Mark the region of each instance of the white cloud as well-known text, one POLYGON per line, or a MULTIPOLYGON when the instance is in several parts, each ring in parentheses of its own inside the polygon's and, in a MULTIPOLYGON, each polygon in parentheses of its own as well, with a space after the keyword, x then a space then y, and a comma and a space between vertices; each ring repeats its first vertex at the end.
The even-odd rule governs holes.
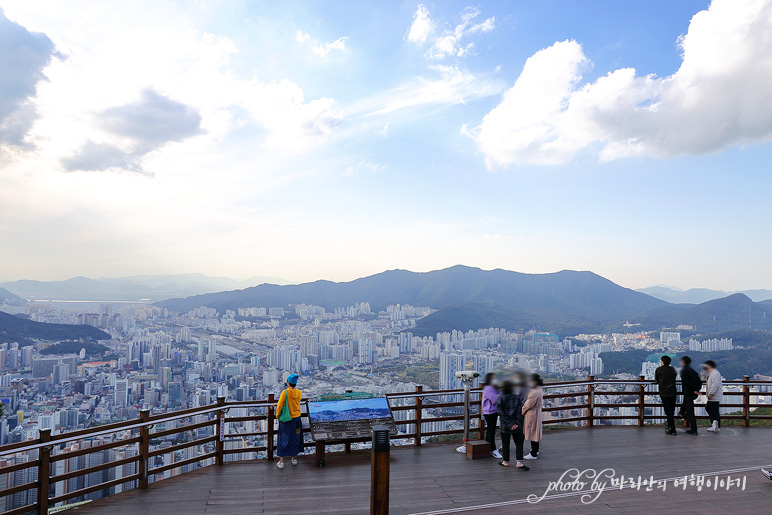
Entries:
POLYGON ((178 142, 201 133, 200 127, 201 117, 196 110, 162 95, 152 90, 145 90, 138 101, 103 111, 95 116, 95 124, 108 135, 119 138, 124 145, 119 146, 109 143, 97 143, 89 139, 75 154, 62 159, 62 164, 68 171, 96 171, 119 169, 141 172, 141 161, 149 153, 158 149, 171 142, 178 142))
POLYGON ((564 40, 536 53, 527 60, 520 76, 513 87, 505 93, 501 103, 486 115, 480 127, 477 139, 481 150, 486 156, 489 166, 518 161, 518 156, 529 156, 530 161, 545 163, 561 162, 566 159, 566 145, 553 144, 566 136, 559 133, 559 119, 563 113, 565 101, 581 78, 581 71, 589 64, 578 43, 564 40))
POLYGON ((406 36, 408 41, 422 43, 426 41, 433 29, 433 24, 429 17, 429 12, 424 5, 419 5, 416 12, 412 23, 406 36))
POLYGON ((362 173, 369 173, 371 174, 378 173, 386 169, 387 166, 384 164, 377 164, 367 161, 361 161, 355 164, 347 166, 344 171, 344 175, 349 176, 353 176, 362 173))
POLYGON ((617 69, 591 83, 581 85, 582 73, 592 66, 578 42, 570 41, 559 42, 529 57, 515 85, 505 93, 500 104, 486 115, 476 131, 476 139, 489 168, 525 163, 568 163, 581 151, 596 152, 602 161, 637 155, 665 158, 680 154, 702 154, 725 149, 731 146, 772 140, 772 55, 769 36, 772 31, 772 0, 713 0, 708 10, 697 13, 691 20, 687 34, 679 40, 683 60, 679 70, 663 79, 652 75, 639 76, 633 68, 617 69))
POLYGON ((326 57, 332 50, 342 51, 346 50, 345 44, 349 37, 342 37, 332 42, 323 43, 314 45, 313 52, 317 55, 321 57, 326 57))
POLYGON ((347 111, 353 114, 363 114, 368 116, 389 114, 404 109, 437 106, 445 106, 463 104, 471 100, 489 96, 500 93, 505 88, 501 81, 476 76, 468 71, 455 66, 433 65, 429 67, 435 78, 419 77, 410 82, 401 85, 393 91, 388 91, 352 105, 347 111))
POLYGON ((425 43, 428 39, 431 44, 426 56, 435 59, 441 59, 447 57, 455 57, 460 58, 469 54, 474 47, 474 42, 467 42, 461 41, 473 35, 491 32, 495 27, 495 21, 494 16, 478 23, 473 23, 481 13, 479 9, 472 7, 467 7, 461 14, 461 21, 454 26, 437 33, 434 24, 429 18, 429 12, 423 5, 419 5, 414 17, 414 20, 407 35, 407 40, 418 43, 425 43))
POLYGON ((57 54, 52 41, 44 34, 31 32, 6 17, 2 9, 0 9, 0 80, 0 150, 6 146, 26 146, 24 141, 28 131, 37 117, 37 109, 33 100, 39 83, 46 79, 43 70, 57 54))
POLYGON ((301 30, 297 30, 296 32, 296 36, 295 38, 298 43, 304 43, 309 41, 311 37, 310 34, 302 32, 301 30))
POLYGON ((323 58, 327 57, 332 51, 338 51, 342 52, 346 50, 346 43, 349 38, 345 36, 337 39, 335 41, 319 43, 312 41, 310 34, 309 34, 297 29, 295 40, 300 44, 309 44, 312 52, 316 55, 323 58))
POLYGON ((474 46, 474 42, 462 43, 463 39, 471 35, 491 32, 495 27, 495 21, 494 17, 489 18, 479 23, 474 23, 474 21, 481 13, 478 8, 467 7, 461 15, 461 22, 451 29, 444 31, 436 38, 432 47, 429 51, 429 56, 433 58, 440 59, 448 56, 463 57, 469 53, 474 46))

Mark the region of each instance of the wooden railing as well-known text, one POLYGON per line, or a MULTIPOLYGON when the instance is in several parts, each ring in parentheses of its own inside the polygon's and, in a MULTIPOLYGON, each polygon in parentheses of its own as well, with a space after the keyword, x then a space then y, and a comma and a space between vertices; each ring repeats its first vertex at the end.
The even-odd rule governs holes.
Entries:
MULTIPOLYGON (((50 506, 122 485, 123 489, 146 488, 156 476, 189 466, 223 466, 228 455, 251 453, 273 460, 276 428, 275 397, 272 393, 263 401, 227 401, 223 396, 213 405, 154 415, 143 409, 137 419, 52 435, 50 429, 41 429, 37 439, 0 446, 0 460, 21 456, 27 460, 0 468, 0 478, 28 469, 37 478, 0 490, 0 499, 27 492, 27 504, 4 511, 2 515, 12 515, 33 512, 46 515, 50 506), (57 494, 56 484, 127 465, 134 465, 132 473, 57 494), (78 467, 74 459, 122 447, 124 455, 92 466, 78 467), (265 430, 239 433, 228 432, 228 423, 264 422, 265 430), (165 446, 156 445, 151 451, 151 441, 183 434, 188 436, 192 433, 194 438, 165 446), (226 442, 238 438, 256 441, 257 445, 226 448, 226 442), (256 410, 256 413, 240 416, 228 415, 234 409, 256 410), (189 456, 175 462, 176 452, 189 450, 189 456), (66 460, 73 470, 61 471, 57 464, 66 460), (158 465, 158 459, 169 456, 173 459, 158 465), (110 440, 94 443, 100 436, 110 440), (204 435, 195 435, 201 429, 204 435)), ((614 380, 597 380, 591 376, 586 380, 549 383, 544 386, 546 391, 562 390, 544 395, 545 425, 595 426, 605 421, 630 420, 640 427, 648 421, 664 419, 664 415, 646 415, 646 409, 661 407, 661 403, 648 401, 646 396, 658 398, 657 391, 646 391, 653 383, 642 376, 636 381, 614 380), (602 414, 603 409, 634 408, 635 414, 623 415, 602 414), (609 396, 630 397, 624 402, 609 403, 597 401, 609 396)), ((386 394, 400 432, 393 440, 417 446, 434 437, 461 437, 463 417, 463 390, 425 390, 419 385, 414 392, 386 394), (424 431, 425 424, 454 422, 458 427, 424 431)), ((772 381, 751 381, 747 376, 741 381, 725 381, 724 398, 741 397, 741 403, 721 402, 721 408, 737 408, 738 414, 722 415, 722 419, 738 419, 747 428, 753 420, 772 420, 772 415, 755 415, 751 409, 771 405, 750 402, 752 396, 766 393, 750 391, 755 386, 772 390, 772 381)), ((481 388, 472 389, 471 415, 473 436, 483 439, 484 421, 481 411, 481 388)), ((354 441, 370 441, 369 436, 354 441)), ((350 440, 344 448, 350 450, 350 440)), ((307 403, 303 411, 307 417, 307 403)))

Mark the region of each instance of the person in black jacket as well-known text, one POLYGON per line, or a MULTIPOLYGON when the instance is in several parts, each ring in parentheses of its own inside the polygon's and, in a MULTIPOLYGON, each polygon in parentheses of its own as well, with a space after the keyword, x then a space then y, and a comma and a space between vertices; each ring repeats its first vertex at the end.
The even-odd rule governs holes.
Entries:
POLYGON ((655 381, 658 385, 660 395, 667 420, 665 432, 672 435, 677 435, 674 418, 677 392, 676 387, 677 371, 670 365, 671 361, 671 357, 667 355, 662 355, 660 362, 661 366, 656 369, 655 374, 655 381))
POLYGON ((680 375, 682 386, 683 401, 682 406, 684 417, 690 424, 690 429, 687 434, 698 435, 694 403, 699 394, 702 384, 699 374, 690 366, 692 361, 689 356, 683 356, 680 361, 682 367, 680 371, 680 375))
POLYGON ((500 431, 502 442, 502 450, 503 460, 498 462, 500 465, 508 467, 510 459, 510 436, 515 443, 517 467, 522 470, 530 470, 523 462, 524 457, 523 452, 524 437, 522 408, 524 400, 521 394, 514 391, 514 384, 508 380, 502 386, 502 392, 497 402, 497 409, 499 417, 500 431))

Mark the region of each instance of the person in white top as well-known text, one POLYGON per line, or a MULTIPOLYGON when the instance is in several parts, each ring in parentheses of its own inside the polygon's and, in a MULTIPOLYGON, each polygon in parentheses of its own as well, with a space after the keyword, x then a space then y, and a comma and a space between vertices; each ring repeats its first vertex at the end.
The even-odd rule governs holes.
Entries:
POLYGON ((708 360, 704 363, 707 374, 707 387, 706 391, 707 395, 706 411, 708 415, 712 425, 707 431, 718 433, 720 430, 720 405, 723 395, 723 386, 720 372, 716 368, 716 364, 713 360, 708 360))

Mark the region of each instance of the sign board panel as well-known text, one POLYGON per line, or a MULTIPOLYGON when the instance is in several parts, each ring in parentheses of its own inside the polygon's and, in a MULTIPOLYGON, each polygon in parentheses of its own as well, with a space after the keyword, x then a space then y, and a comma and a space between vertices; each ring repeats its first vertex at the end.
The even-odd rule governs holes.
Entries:
POLYGON ((308 403, 310 427, 314 440, 343 440, 371 436, 373 426, 384 425, 389 427, 392 435, 397 435, 397 429, 386 398, 372 398, 368 399, 358 399, 308 403))

